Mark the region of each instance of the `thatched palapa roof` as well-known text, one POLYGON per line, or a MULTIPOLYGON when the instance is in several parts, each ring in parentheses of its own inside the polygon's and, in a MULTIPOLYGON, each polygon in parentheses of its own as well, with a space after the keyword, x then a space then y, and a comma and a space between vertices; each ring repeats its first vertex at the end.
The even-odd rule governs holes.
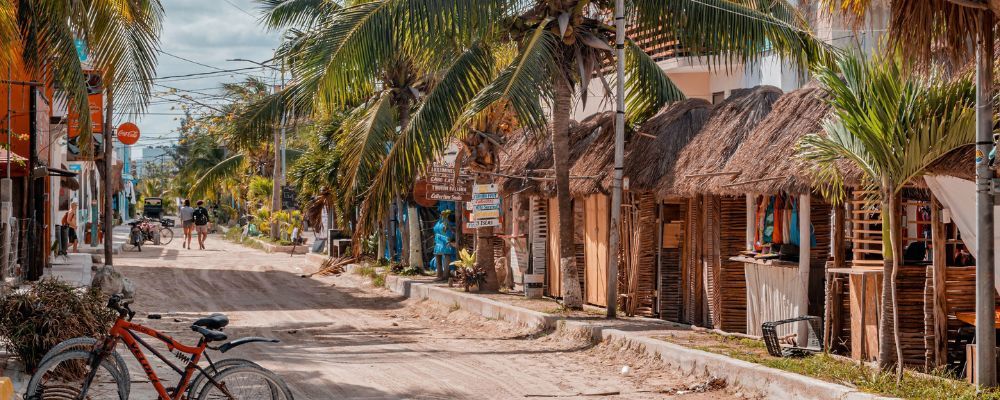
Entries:
MULTIPOLYGON (((668 105, 640 127, 638 132, 626 131, 625 146, 623 157, 623 176, 629 178, 629 191, 634 192, 653 191, 665 173, 672 170, 679 153, 700 130, 708 118, 711 110, 711 103, 700 99, 688 99, 668 105)), ((571 194, 576 197, 597 193, 610 193, 613 179, 614 157, 614 127, 612 119, 605 125, 601 125, 599 134, 580 158, 571 168, 570 175, 576 177, 570 182, 571 194)))
MULTIPOLYGON (((498 177, 497 182, 502 192, 507 193, 522 192, 528 194, 553 195, 555 189, 552 170, 552 150, 550 136, 540 135, 530 132, 522 131, 513 134, 511 139, 501 152, 500 159, 500 173, 507 176, 498 177)), ((613 113, 607 112, 594 115, 579 123, 570 122, 570 166, 574 163, 588 148, 600 132, 599 127, 610 123, 613 128, 613 113)))
POLYGON ((772 107, 782 94, 781 90, 775 87, 762 85, 749 89, 734 89, 729 97, 721 103, 715 106, 701 130, 680 152, 674 168, 663 176, 658 185, 657 195, 661 197, 678 196, 688 196, 705 191, 705 183, 709 181, 714 173, 726 172, 723 167, 751 130, 771 112, 772 107))
POLYGON ((826 93, 814 84, 783 95, 775 104, 772 111, 751 133, 736 150, 725 166, 726 171, 738 171, 740 175, 715 177, 706 182, 706 189, 712 193, 726 195, 733 195, 749 193, 775 193, 783 191, 791 193, 805 193, 811 191, 811 181, 806 169, 796 156, 799 141, 804 135, 821 132, 823 122, 830 110, 830 104, 825 100, 826 93))

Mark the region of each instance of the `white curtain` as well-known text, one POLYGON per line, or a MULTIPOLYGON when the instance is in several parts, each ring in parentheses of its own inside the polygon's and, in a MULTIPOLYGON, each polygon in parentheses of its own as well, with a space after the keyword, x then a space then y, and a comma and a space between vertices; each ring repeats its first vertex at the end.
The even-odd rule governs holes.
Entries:
MULTIPOLYGON (((925 175, 925 180, 935 197, 939 199, 950 215, 951 219, 958 227, 964 244, 973 255, 977 255, 976 204, 976 186, 973 181, 945 175, 925 175)), ((994 227, 1000 227, 1000 210, 994 206, 994 227)), ((994 228, 994 243, 1000 242, 1000 229, 994 228)), ((994 252, 995 262, 1000 260, 1000 246, 995 246, 994 252)), ((995 287, 1000 291, 1000 273, 995 276, 995 287)))

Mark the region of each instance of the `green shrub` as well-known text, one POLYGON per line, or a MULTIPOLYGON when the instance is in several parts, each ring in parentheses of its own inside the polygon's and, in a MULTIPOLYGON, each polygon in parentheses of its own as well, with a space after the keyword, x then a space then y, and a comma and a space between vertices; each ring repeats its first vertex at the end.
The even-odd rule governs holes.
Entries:
POLYGON ((47 278, 34 283, 26 290, 11 293, 0 299, 0 332, 7 350, 21 359, 28 371, 33 371, 47 351, 57 344, 67 339, 80 336, 99 336, 107 334, 117 315, 106 307, 106 298, 96 290, 77 289, 57 279, 47 278))

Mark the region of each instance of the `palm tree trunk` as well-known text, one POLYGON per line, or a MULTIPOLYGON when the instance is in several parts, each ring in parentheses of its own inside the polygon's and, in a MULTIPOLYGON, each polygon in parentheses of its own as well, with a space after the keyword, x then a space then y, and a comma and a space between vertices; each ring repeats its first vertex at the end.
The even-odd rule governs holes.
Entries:
POLYGON ((893 308, 892 318, 897 366, 897 383, 901 382, 903 371, 903 360, 898 311, 897 282, 898 273, 901 266, 901 243, 899 236, 901 232, 900 219, 898 207, 899 203, 899 195, 890 191, 888 212, 889 218, 889 238, 891 246, 892 273, 891 280, 892 310, 893 308))
POLYGON ((879 351, 878 364, 880 369, 884 371, 889 369, 892 365, 891 361, 893 356, 890 345, 890 339, 892 334, 894 308, 891 299, 892 286, 891 277, 893 273, 892 252, 891 242, 888 238, 891 230, 891 223, 888 210, 891 210, 889 195, 884 194, 881 202, 883 247, 883 277, 881 298, 882 307, 879 325, 879 351))
MULTIPOLYGON (((396 202, 397 206, 397 223, 402 236, 401 239, 400 264, 411 265, 411 243, 410 236, 413 232, 410 231, 411 224, 408 217, 405 224, 403 215, 408 213, 408 203, 403 196, 397 196, 396 202)), ((406 129, 410 118, 410 103, 409 98, 405 95, 401 95, 396 105, 399 118, 399 124, 401 132, 406 129)), ((419 229, 415 234, 419 235, 419 229)))
POLYGON ((551 138, 553 146, 553 164, 556 179, 558 218, 558 239, 559 237, 561 282, 564 307, 571 309, 582 309, 582 298, 575 261, 574 226, 573 213, 569 188, 569 124, 572 92, 566 77, 562 74, 556 73, 554 77, 554 100, 552 112, 551 133, 551 138))
POLYGON ((423 250, 423 244, 421 232, 422 232, 420 218, 416 203, 412 202, 407 202, 407 219, 409 235, 409 259, 407 264, 424 269, 423 250))

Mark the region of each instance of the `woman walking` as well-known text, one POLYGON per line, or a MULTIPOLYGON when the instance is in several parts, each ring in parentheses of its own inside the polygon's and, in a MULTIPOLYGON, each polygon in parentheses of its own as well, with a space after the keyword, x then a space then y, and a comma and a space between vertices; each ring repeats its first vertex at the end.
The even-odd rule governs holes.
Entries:
POLYGON ((190 205, 190 200, 185 199, 183 205, 179 211, 179 216, 181 220, 184 234, 184 240, 182 240, 182 247, 190 249, 191 247, 192 233, 194 229, 194 210, 190 205))

